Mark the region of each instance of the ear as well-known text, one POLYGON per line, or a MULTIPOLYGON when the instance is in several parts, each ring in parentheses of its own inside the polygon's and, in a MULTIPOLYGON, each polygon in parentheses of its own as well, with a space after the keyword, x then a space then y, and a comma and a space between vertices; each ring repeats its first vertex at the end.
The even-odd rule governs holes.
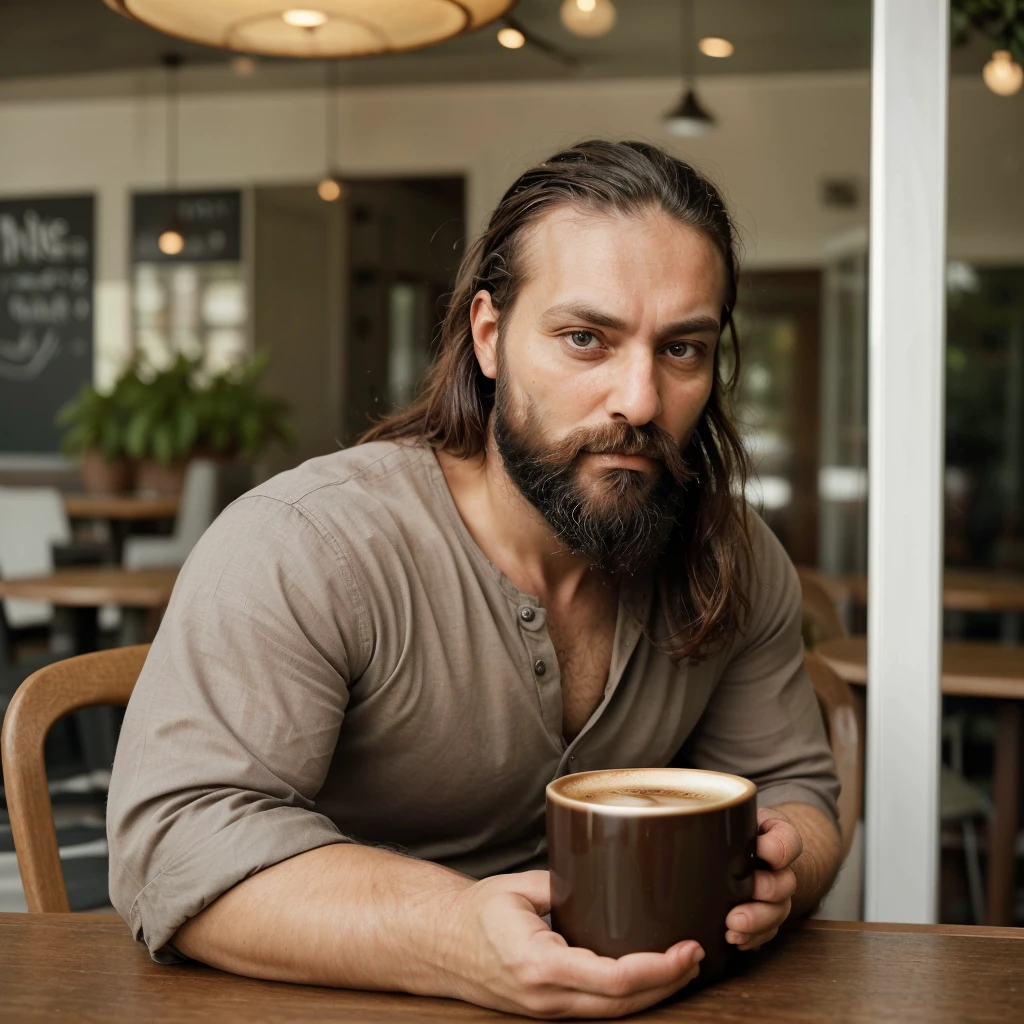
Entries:
POLYGON ((499 314, 493 305, 491 294, 485 290, 479 290, 473 298, 470 311, 470 322, 475 354, 482 373, 491 380, 497 377, 498 356, 497 351, 499 314))

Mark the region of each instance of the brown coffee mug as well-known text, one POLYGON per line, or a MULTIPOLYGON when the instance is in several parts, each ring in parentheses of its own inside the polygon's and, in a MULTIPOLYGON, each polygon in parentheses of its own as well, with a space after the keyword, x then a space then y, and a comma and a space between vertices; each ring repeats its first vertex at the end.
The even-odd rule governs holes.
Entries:
POLYGON ((725 919, 730 910, 753 896, 757 825, 755 784, 741 777, 709 771, 665 768, 604 770, 564 776, 547 785, 548 865, 551 877, 552 927, 570 943, 613 958, 640 951, 663 952, 676 943, 690 938, 700 943, 706 954, 699 973, 703 982, 719 979, 727 972, 734 948, 725 942, 725 919))

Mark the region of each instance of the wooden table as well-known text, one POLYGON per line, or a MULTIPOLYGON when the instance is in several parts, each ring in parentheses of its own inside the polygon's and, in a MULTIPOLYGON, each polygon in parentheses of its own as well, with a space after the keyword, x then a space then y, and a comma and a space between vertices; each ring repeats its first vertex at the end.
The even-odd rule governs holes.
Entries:
MULTIPOLYGON (((1020 787, 1024 741, 1024 647, 968 642, 944 642, 943 648, 942 691, 944 695, 996 699, 996 732, 994 778, 994 812, 989 839, 988 892, 988 919, 990 924, 1007 925, 1013 922, 1016 839, 1019 826, 1020 787)), ((861 685, 867 683, 867 638, 862 636, 828 641, 815 646, 815 650, 847 683, 861 685)))
MULTIPOLYGON (((1024 930, 941 926, 935 927, 808 922, 746 958, 741 974, 705 991, 692 991, 629 1020, 697 1024, 750 1021, 759 1024, 857 1022, 1006 1022, 1024 1019, 1024 930)), ((0 919, 0 1015, 6 1024, 58 1020, 134 1024, 138 1021, 299 1022, 496 1022, 520 1019, 456 1001, 263 982, 229 975, 195 964, 160 966, 131 940, 127 926, 114 916, 1 914, 0 919)))
MULTIPOLYGON (((1024 612, 1024 575, 983 571, 946 569, 943 578, 943 609, 951 611, 1024 612)), ((853 574, 841 577, 856 602, 866 606, 868 594, 868 583, 866 574, 853 574)))
POLYGON ((105 495, 85 493, 64 493, 63 497, 65 509, 69 518, 87 518, 129 521, 174 518, 178 511, 180 499, 176 496, 135 494, 115 495, 105 495))
POLYGON ((113 561, 118 564, 122 563, 125 544, 133 524, 169 520, 176 518, 179 507, 179 497, 174 495, 140 494, 106 495, 82 493, 65 493, 63 497, 65 509, 70 519, 104 520, 108 525, 114 553, 113 561))
POLYGON ((61 569, 47 575, 0 580, 0 597, 7 597, 46 601, 59 606, 93 608, 107 604, 117 604, 125 607, 142 608, 162 607, 169 599, 178 569, 142 570, 127 570, 117 567, 100 566, 84 568, 61 569))
POLYGON ((178 569, 126 570, 116 566, 97 566, 77 568, 59 569, 47 575, 0 580, 0 598, 17 598, 46 601, 61 609, 68 609, 74 640, 75 653, 87 653, 96 649, 98 637, 98 608, 104 605, 119 605, 123 612, 120 642, 125 645, 141 642, 147 610, 163 608, 169 600, 177 574, 178 569))

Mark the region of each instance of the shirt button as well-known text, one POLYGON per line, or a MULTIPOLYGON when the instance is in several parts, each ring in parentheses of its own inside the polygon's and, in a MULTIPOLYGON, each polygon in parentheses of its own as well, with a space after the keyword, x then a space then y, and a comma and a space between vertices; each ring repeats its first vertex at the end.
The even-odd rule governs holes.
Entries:
POLYGON ((544 660, 538 659, 533 665, 536 676, 543 676, 546 671, 546 664, 544 660))
POLYGON ((533 608, 528 606, 525 606, 520 609, 520 618, 525 622, 530 622, 534 620, 535 616, 535 612, 533 608))

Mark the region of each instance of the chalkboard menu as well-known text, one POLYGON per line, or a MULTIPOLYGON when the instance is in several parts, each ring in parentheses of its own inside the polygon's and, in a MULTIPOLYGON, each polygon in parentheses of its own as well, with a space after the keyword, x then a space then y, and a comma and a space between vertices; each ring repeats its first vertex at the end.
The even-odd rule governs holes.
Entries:
POLYGON ((241 259, 241 194, 238 190, 212 192, 138 193, 133 196, 133 258, 135 262, 155 262, 186 263, 216 261, 237 261, 241 259), (157 243, 160 235, 171 227, 183 236, 184 246, 180 253, 168 255, 160 251, 157 243))
POLYGON ((53 421, 57 410, 93 377, 93 292, 94 202, 92 195, 32 199, 0 200, 0 453, 53 453, 59 449, 60 432, 53 421))

